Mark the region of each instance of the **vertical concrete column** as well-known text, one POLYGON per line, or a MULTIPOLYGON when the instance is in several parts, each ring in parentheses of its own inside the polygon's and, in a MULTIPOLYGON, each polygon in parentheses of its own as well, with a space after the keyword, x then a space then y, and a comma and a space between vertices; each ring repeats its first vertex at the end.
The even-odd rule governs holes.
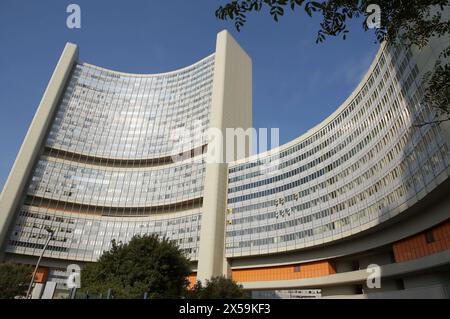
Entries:
MULTIPOLYGON (((212 107, 210 117, 210 128, 221 130, 224 137, 226 128, 241 128, 245 130, 252 127, 252 63, 250 58, 225 29, 217 35, 212 98, 212 107)), ((204 187, 204 196, 200 237, 200 244, 197 279, 203 281, 212 277, 227 274, 227 263, 225 259, 225 214, 227 206, 228 166, 225 162, 225 140, 221 146, 224 159, 223 163, 207 163, 204 187)), ((211 144, 208 148, 208 152, 212 149, 211 144)))
POLYGON ((75 44, 67 43, 57 64, 34 117, 9 175, 0 198, 0 259, 3 259, 4 251, 6 244, 8 231, 14 215, 23 198, 27 181, 39 155, 47 132, 53 120, 53 116, 61 96, 74 64, 78 58, 78 49, 75 44))

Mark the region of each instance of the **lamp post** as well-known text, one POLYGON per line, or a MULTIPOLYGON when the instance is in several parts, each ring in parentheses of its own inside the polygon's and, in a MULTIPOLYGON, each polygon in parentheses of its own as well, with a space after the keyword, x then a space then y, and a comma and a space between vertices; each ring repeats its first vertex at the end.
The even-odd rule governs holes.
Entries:
POLYGON ((49 235, 44 246, 36 265, 32 275, 32 278, 30 282, 26 296, 26 299, 29 299, 31 296, 31 291, 36 274, 41 260, 49 244, 53 237, 54 231, 48 227, 45 228, 45 229, 49 234, 49 235))

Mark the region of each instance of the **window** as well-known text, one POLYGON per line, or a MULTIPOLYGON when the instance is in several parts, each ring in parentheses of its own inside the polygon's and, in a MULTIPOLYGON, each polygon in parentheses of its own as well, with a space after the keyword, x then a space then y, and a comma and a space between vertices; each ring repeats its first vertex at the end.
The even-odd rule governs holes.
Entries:
POLYGON ((296 272, 296 273, 301 271, 301 266, 299 265, 295 265, 294 268, 294 272, 296 272))
POLYGON ((435 242, 435 239, 432 231, 430 230, 425 233, 426 242, 427 244, 431 244, 431 243, 435 242))

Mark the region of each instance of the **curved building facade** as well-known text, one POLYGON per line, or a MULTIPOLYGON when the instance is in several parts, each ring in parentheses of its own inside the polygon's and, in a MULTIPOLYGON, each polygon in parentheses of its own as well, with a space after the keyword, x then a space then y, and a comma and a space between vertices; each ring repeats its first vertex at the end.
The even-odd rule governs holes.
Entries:
POLYGON ((421 125, 435 119, 435 112, 423 104, 423 75, 433 67, 445 41, 432 40, 426 48, 403 48, 382 44, 370 68, 356 89, 336 111, 321 123, 293 141, 265 153, 237 158, 228 163, 209 163, 207 154, 214 147, 207 133, 209 129, 252 128, 251 60, 225 30, 218 35, 215 53, 186 68, 162 74, 146 75, 121 73, 78 61, 76 45, 67 45, 53 75, 3 191, 0 203, 1 240, 4 259, 33 264, 42 251, 48 236, 47 227, 55 232, 44 254, 42 270, 51 281, 64 276, 64 266, 74 263, 94 262, 109 247, 112 239, 125 242, 137 234, 155 233, 176 241, 192 262, 192 280, 224 274, 241 283, 258 297, 286 295, 308 296, 310 290, 314 296, 379 297, 450 296, 450 201, 448 197, 450 166, 450 128, 448 124, 421 125), (372 287, 367 280, 371 270, 380 272, 381 286, 372 287), (180 149, 192 159, 178 158, 180 149), (195 137, 185 141, 185 131, 195 137))
MULTIPOLYGON (((169 132, 182 126, 191 129, 195 126, 202 136, 207 127, 210 109, 214 66, 214 54, 188 68, 165 74, 139 76, 119 73, 82 63, 76 63, 55 115, 44 146, 44 153, 39 158, 26 194, 25 201, 19 212, 7 251, 22 254, 37 254, 42 248, 42 237, 46 237, 44 226, 59 229, 48 251, 51 257, 94 262, 109 245, 114 237, 123 242, 129 240, 132 235, 151 232, 170 237, 177 241, 193 260, 197 258, 205 166, 200 152, 198 163, 193 164, 168 162, 175 148, 169 132)), ((191 148, 201 148, 205 141, 201 140, 191 148)))
POLYGON ((450 297, 449 288, 450 210, 448 198, 450 166, 450 132, 448 123, 429 125, 422 124, 436 121, 436 112, 423 104, 423 75, 433 67, 439 53, 444 47, 444 41, 433 40, 428 47, 421 49, 382 45, 366 75, 348 99, 327 119, 298 138, 276 149, 229 164, 228 203, 226 237, 226 255, 231 265, 233 278, 249 289, 322 288, 322 296, 339 295, 382 297, 439 296, 450 297), (394 268, 396 275, 384 275, 381 288, 370 290, 366 284, 368 265, 394 268), (436 253, 442 255, 436 262, 435 272, 409 277, 411 272, 424 270, 418 266, 406 271, 404 261, 420 262, 423 256, 436 257, 436 253))
POLYGON ((49 277, 57 277, 64 273, 66 265, 96 261, 105 250, 109 250, 112 239, 124 243, 139 234, 157 234, 175 241, 191 260, 193 269, 206 278, 222 271, 224 262, 223 253, 216 254, 214 237, 224 233, 224 223, 215 223, 226 205, 226 180, 217 176, 226 177, 227 169, 226 164, 211 165, 206 162, 208 144, 207 129, 229 127, 250 128, 252 124, 251 109, 251 60, 225 30, 217 35, 216 52, 187 67, 162 74, 129 74, 110 70, 79 61, 77 45, 67 44, 52 77, 0 198, 0 218, 2 251, 4 258, 26 263, 36 263, 36 258, 44 251, 42 269, 50 272, 49 277), (47 228, 54 232, 49 244, 45 246, 49 235, 47 228))
POLYGON ((192 258, 197 258, 199 225, 205 166, 200 160, 198 164, 164 163, 162 159, 169 157, 173 147, 169 132, 180 125, 193 126, 195 122, 202 123, 197 129, 206 130, 211 104, 212 78, 214 67, 213 55, 188 68, 167 74, 143 76, 123 74, 77 62, 55 116, 44 146, 44 153, 39 159, 27 191, 25 202, 20 210, 7 250, 14 253, 27 254, 39 253, 42 248, 41 237, 45 237, 44 225, 59 230, 48 250, 50 256, 74 260, 95 261, 108 246, 113 238, 123 241, 129 240, 133 234, 153 232, 176 239, 192 258), (196 78, 195 82, 186 83, 189 78, 196 78), (159 218, 149 217, 153 214, 161 214, 159 218), (184 228, 176 228, 171 225, 180 225, 184 228))
POLYGON ((356 234, 389 220, 419 201, 423 194, 430 192, 447 178, 450 164, 449 148, 441 127, 429 125, 419 127, 415 125, 432 121, 435 117, 434 111, 420 104, 422 90, 420 86, 421 75, 411 49, 399 52, 394 60, 388 48, 383 46, 362 83, 352 95, 333 115, 301 137, 267 154, 259 154, 255 160, 249 159, 230 165, 229 173, 228 206, 232 211, 231 223, 227 228, 227 256, 232 257, 283 252, 320 245, 356 234))

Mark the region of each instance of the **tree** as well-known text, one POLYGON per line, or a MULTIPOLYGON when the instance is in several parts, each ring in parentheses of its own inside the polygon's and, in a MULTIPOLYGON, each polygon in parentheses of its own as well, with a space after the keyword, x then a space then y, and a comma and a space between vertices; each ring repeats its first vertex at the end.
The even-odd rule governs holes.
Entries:
POLYGON ((32 269, 30 266, 10 263, 2 263, 0 266, 0 299, 11 299, 17 296, 25 296, 29 282, 30 282, 32 274, 32 269))
POLYGON ((242 285, 238 284, 231 279, 228 279, 222 276, 218 276, 206 281, 206 285, 203 287, 202 283, 199 280, 189 292, 186 297, 194 299, 237 299, 248 298, 247 293, 243 289, 242 285))
MULTIPOLYGON (((449 15, 443 17, 443 12, 449 9, 449 0, 338 0, 316 1, 294 0, 233 0, 218 8, 215 13, 216 17, 223 20, 232 20, 239 32, 247 20, 247 14, 251 12, 261 12, 266 9, 277 23, 280 17, 284 15, 286 9, 293 11, 297 8, 302 8, 310 18, 314 14, 322 14, 322 19, 317 35, 316 42, 322 42, 328 37, 342 36, 345 40, 349 31, 347 27, 347 20, 364 17, 362 26, 366 32, 369 28, 368 22, 374 16, 371 4, 376 3, 380 11, 380 23, 374 31, 379 42, 388 41, 394 44, 425 46, 432 37, 450 37, 450 24, 449 15)), ((450 46, 442 51, 433 71, 425 76, 424 81, 429 83, 425 88, 424 102, 437 110, 437 114, 440 118, 439 122, 450 119, 450 89, 448 83, 450 76, 450 66, 447 61, 450 56, 450 46), (446 58, 447 64, 443 62, 446 58)))
POLYGON ((178 298, 184 295, 188 282, 187 277, 191 271, 190 261, 177 246, 176 244, 166 238, 161 239, 156 235, 136 235, 127 244, 112 242, 112 248, 103 254, 96 263, 87 264, 81 273, 81 279, 82 291, 91 293, 105 294, 110 287, 115 298, 143 298, 144 293, 148 293, 149 298, 178 298))

